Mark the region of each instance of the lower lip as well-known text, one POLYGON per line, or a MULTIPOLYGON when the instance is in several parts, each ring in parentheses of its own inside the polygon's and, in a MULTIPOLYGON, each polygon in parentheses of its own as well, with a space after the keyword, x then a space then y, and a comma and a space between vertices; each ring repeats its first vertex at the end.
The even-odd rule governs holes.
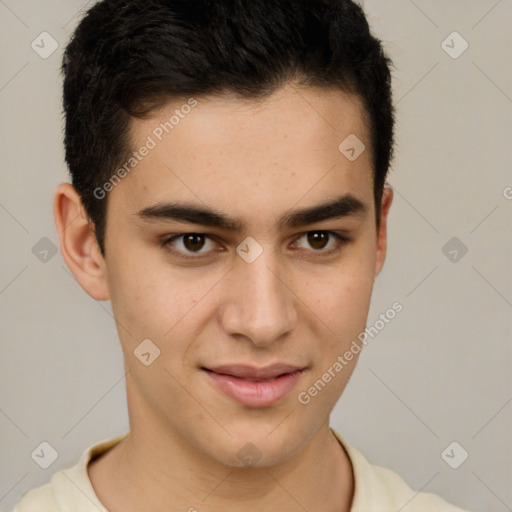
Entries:
POLYGON ((295 372, 286 374, 269 381, 252 381, 239 378, 230 375, 220 374, 210 371, 205 371, 215 382, 223 392, 243 405, 250 407, 264 407, 273 405, 289 393, 296 384, 303 370, 298 370, 295 372))

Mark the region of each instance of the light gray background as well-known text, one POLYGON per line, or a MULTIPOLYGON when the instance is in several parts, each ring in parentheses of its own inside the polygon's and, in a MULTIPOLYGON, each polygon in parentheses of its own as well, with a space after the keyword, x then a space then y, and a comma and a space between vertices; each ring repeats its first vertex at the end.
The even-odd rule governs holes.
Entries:
MULTIPOLYGON (((499 512, 512 509, 512 314, 512 199, 512 143, 511 0, 365 0, 370 23, 395 62, 394 93, 397 106, 397 154, 389 180, 396 192, 389 220, 389 251, 386 265, 376 282, 368 325, 397 300, 405 307, 365 348, 353 378, 332 415, 332 425, 373 462, 396 470, 415 488, 433 492, 470 510, 499 512), (470 454, 457 470, 448 467, 440 453, 455 440, 470 454), (455 30, 470 44, 456 60, 447 54, 441 44, 455 30), (441 249, 454 236, 467 247, 467 254, 453 263, 441 249)), ((79 11, 90 4, 75 0, 0 0, 2 55, 0 93, 2 157, 0 215, 2 234, 2 263, 0 267, 0 299, 2 335, 0 366, 0 509, 9 510, 23 491, 46 482, 57 469, 74 464, 87 445, 128 430, 121 351, 108 304, 89 299, 69 274, 59 254, 41 262, 31 249, 43 236, 58 244, 52 213, 53 189, 67 178, 61 145, 61 85, 59 71, 63 47, 77 22, 79 11), (45 471, 32 460, 31 452, 44 440, 57 449, 59 458, 45 471), (42 59, 30 46, 46 30, 60 45, 50 57, 42 59)), ((460 49, 461 40, 447 40, 453 51, 460 49)))

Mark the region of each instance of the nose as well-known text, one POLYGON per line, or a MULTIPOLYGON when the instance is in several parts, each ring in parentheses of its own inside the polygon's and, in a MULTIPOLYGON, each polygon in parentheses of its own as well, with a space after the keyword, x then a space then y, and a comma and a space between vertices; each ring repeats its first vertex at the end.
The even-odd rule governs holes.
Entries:
POLYGON ((293 330, 297 317, 294 305, 295 296, 286 281, 286 277, 282 268, 270 249, 265 249, 261 255, 253 262, 249 263, 240 258, 235 262, 235 268, 229 274, 229 281, 224 284, 225 290, 223 305, 220 312, 220 321, 225 332, 232 336, 248 339, 257 347, 266 347, 279 340, 293 330))

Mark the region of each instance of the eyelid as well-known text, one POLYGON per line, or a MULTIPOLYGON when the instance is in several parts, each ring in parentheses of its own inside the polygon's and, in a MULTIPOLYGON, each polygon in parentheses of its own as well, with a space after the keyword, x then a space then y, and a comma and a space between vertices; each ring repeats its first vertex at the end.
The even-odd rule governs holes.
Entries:
POLYGON ((309 230, 300 234, 295 238, 294 243, 301 238, 309 233, 313 233, 317 232, 326 233, 333 237, 336 242, 334 247, 328 250, 304 250, 307 254, 316 257, 328 256, 337 253, 346 245, 353 241, 353 238, 344 232, 340 232, 332 230, 320 229, 314 230, 309 230))
MULTIPOLYGON (((295 243, 304 236, 310 233, 319 232, 328 234, 336 239, 336 246, 327 251, 317 250, 304 250, 309 253, 315 256, 329 255, 338 251, 345 245, 353 241, 353 237, 350 236, 343 231, 338 231, 323 229, 314 229, 299 233, 294 239, 293 243, 295 243)), ((175 248, 170 244, 175 240, 190 234, 200 235, 217 243, 217 237, 207 233, 192 231, 165 237, 160 241, 160 245, 181 258, 192 260, 199 260, 208 256, 214 251, 210 251, 203 253, 196 253, 197 256, 189 255, 195 253, 186 253, 175 248)))
POLYGON ((207 233, 191 231, 183 233, 172 235, 167 236, 160 240, 160 244, 163 248, 168 250, 172 253, 178 255, 178 257, 191 260, 199 260, 210 255, 212 251, 197 253, 196 252, 197 256, 192 255, 195 253, 187 253, 177 249, 172 246, 171 242, 191 234, 199 235, 211 240, 216 243, 216 237, 207 233))

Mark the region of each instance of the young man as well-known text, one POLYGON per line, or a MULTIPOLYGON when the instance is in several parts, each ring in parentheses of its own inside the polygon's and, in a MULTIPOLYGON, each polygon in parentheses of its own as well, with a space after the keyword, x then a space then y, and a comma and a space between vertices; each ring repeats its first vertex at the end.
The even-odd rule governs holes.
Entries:
POLYGON ((385 183, 393 148, 393 115, 389 62, 370 30, 361 8, 349 0, 257 0, 103 0, 92 7, 78 27, 64 57, 65 147, 73 183, 58 186, 54 207, 63 258, 81 286, 94 299, 111 301, 124 356, 130 426, 129 434, 89 447, 75 466, 55 473, 50 483, 22 495, 15 512, 267 511, 368 512, 461 511, 433 494, 413 491, 395 472, 369 464, 362 454, 328 426, 330 413, 349 380, 361 350, 374 281, 385 261, 387 219, 394 192, 385 183))

